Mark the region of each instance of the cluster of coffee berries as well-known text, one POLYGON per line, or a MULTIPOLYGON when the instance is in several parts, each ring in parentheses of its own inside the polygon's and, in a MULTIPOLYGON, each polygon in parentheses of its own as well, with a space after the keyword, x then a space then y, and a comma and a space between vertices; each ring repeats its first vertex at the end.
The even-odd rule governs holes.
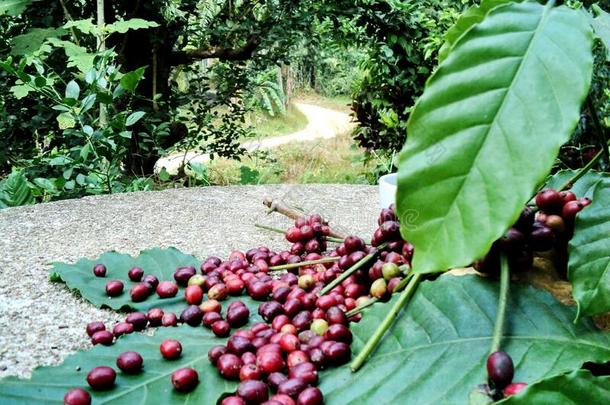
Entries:
MULTIPOLYGON (((275 252, 264 246, 243 252, 233 250, 226 261, 212 256, 199 265, 200 275, 194 265, 176 268, 172 280, 160 280, 137 266, 127 271, 129 280, 136 283, 130 290, 132 302, 142 302, 155 293, 160 299, 183 297, 186 305, 179 315, 154 308, 145 313, 134 311, 108 331, 102 322, 92 322, 86 327, 93 344, 110 345, 121 335, 143 330, 147 327, 187 325, 210 328, 217 337, 228 337, 226 344, 214 347, 208 353, 210 361, 225 379, 240 381, 237 391, 221 401, 223 405, 251 404, 318 405, 323 403, 323 395, 317 387, 319 370, 344 364, 351 358, 352 334, 348 325, 361 319, 361 313, 347 314, 372 298, 387 299, 409 268, 413 252, 412 246, 400 238, 398 221, 393 208, 381 211, 378 229, 373 237, 374 246, 367 246, 364 240, 356 236, 348 236, 323 258, 330 230, 319 215, 298 219, 286 233, 286 239, 293 244, 289 251, 275 252), (221 302, 231 296, 245 295, 259 301, 258 314, 264 320, 244 329, 250 318, 250 311, 244 303, 235 300, 228 305, 224 317, 221 302), (288 268, 281 276, 271 277, 268 273, 271 267, 299 263, 303 265, 288 268), (322 290, 334 280, 336 285, 323 295, 322 290), (349 269, 351 274, 341 275, 349 269)), ((196 370, 181 369, 174 372, 171 381, 176 390, 186 392, 196 388, 198 381, 196 370)), ((117 375, 112 368, 103 366, 94 375, 92 389, 111 389, 117 375)), ((164 358, 169 360, 181 357, 182 347, 177 340, 165 340, 159 349, 164 358)), ((133 364, 133 372, 141 371, 143 362, 137 368, 136 352, 126 352, 119 368, 125 372, 133 364)), ((123 294, 123 281, 111 280, 106 287, 106 293, 113 298, 123 294)), ((107 270, 103 264, 96 264, 93 271, 96 276, 105 278, 107 270)), ((81 389, 73 389, 65 397, 78 397, 88 393, 81 389)))
POLYGON ((514 374, 514 366, 511 358, 505 351, 496 351, 488 356, 486 365, 488 374, 488 391, 491 397, 495 400, 499 400, 505 397, 511 396, 516 394, 526 387, 529 384, 522 382, 512 382, 514 374))
POLYGON ((573 192, 569 191, 559 192, 551 188, 540 192, 536 195, 535 202, 538 209, 537 211, 530 207, 525 207, 516 223, 507 231, 503 237, 494 242, 489 252, 480 260, 475 263, 474 267, 480 272, 493 275, 499 274, 500 268, 500 254, 506 254, 511 272, 521 272, 531 269, 535 252, 543 252, 553 250, 556 256, 556 267, 560 275, 565 276, 567 267, 567 245, 573 235, 575 218, 577 213, 590 204, 590 200, 586 198, 577 199, 573 192))
POLYGON ((327 246, 325 237, 329 236, 330 230, 328 226, 324 224, 322 216, 315 214, 307 218, 300 217, 295 220, 295 225, 287 230, 285 234, 286 239, 293 245, 290 248, 290 253, 298 256, 311 253, 321 253, 326 251, 327 246))
POLYGON ((378 227, 374 232, 371 241, 371 246, 378 246, 383 243, 387 243, 389 250, 399 252, 402 250, 405 243, 402 238, 400 232, 400 224, 397 217, 394 204, 393 204, 388 208, 382 209, 378 217, 377 224, 378 222, 378 227))

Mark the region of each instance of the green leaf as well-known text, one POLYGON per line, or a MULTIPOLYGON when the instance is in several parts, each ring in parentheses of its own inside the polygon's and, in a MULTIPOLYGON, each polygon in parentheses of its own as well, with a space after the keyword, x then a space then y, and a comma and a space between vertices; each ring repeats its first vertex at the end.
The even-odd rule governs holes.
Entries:
POLYGON ((133 71, 127 73, 121 77, 120 82, 121 87, 126 90, 133 92, 136 88, 144 73, 147 67, 141 67, 133 71))
POLYGON ((63 130, 76 127, 76 121, 72 113, 67 112, 63 112, 56 117, 56 119, 59 125, 59 129, 63 130))
MULTIPOLYGON (((195 257, 183 253, 174 248, 163 249, 155 248, 142 251, 138 257, 133 257, 129 255, 115 252, 109 252, 104 254, 96 260, 82 259, 74 264, 55 263, 50 272, 56 272, 71 290, 77 290, 82 297, 97 307, 106 307, 116 310, 134 310, 146 312, 150 309, 157 307, 175 312, 179 314, 186 306, 183 295, 184 291, 183 287, 174 298, 161 299, 155 294, 151 295, 147 300, 137 303, 130 301, 129 289, 137 283, 130 281, 127 275, 128 270, 134 266, 138 266, 144 269, 145 273, 155 275, 160 280, 174 280, 173 275, 177 267, 192 265, 198 269, 200 262, 195 257), (123 281, 125 288, 123 294, 117 297, 108 297, 105 292, 105 284, 112 279, 123 281), (95 277, 92 272, 93 266, 98 263, 103 263, 107 269, 106 278, 95 277)), ((252 307, 256 308, 252 300, 248 297, 239 297, 240 300, 252 307)), ((259 319, 257 315, 252 314, 250 319, 259 319)))
POLYGON ((74 28, 84 34, 98 35, 99 31, 96 24, 93 23, 91 19, 83 19, 81 20, 73 20, 68 22, 64 24, 63 28, 68 29, 74 28))
MULTIPOLYGON (((574 184, 570 189, 578 197, 586 197, 591 198, 596 185, 600 182, 608 178, 608 175, 603 173, 593 171, 589 171, 574 184)), ((577 170, 562 170, 553 175, 547 182, 543 188, 547 188, 558 189, 573 178, 577 174, 577 170)))
POLYGON ((139 121, 146 113, 142 111, 138 111, 131 113, 127 118, 125 124, 128 127, 133 125, 139 121))
POLYGON ((75 67, 78 69, 84 74, 93 68, 93 61, 96 55, 90 53, 83 47, 68 41, 61 40, 57 38, 50 38, 46 41, 56 47, 63 49, 68 59, 68 67, 75 67))
POLYGON ((131 19, 118 21, 111 24, 106 25, 104 28, 108 33, 112 33, 116 32, 121 33, 125 33, 129 30, 145 29, 149 28, 158 27, 159 24, 155 22, 137 18, 131 19))
POLYGON ((7 14, 13 16, 17 16, 24 12, 27 7, 33 2, 38 0, 0 0, 0 15, 7 14))
POLYGON ((114 404, 118 405, 134 403, 155 405, 160 404, 214 404, 222 394, 235 391, 237 384, 221 377, 216 369, 208 360, 207 353, 211 347, 224 343, 225 339, 216 338, 207 328, 183 326, 178 327, 158 328, 153 336, 137 333, 121 336, 113 346, 96 345, 91 350, 78 352, 67 357, 61 365, 52 367, 42 367, 35 370, 30 379, 21 379, 10 377, 0 380, 0 395, 3 405, 11 405, 61 403, 64 395, 70 388, 79 387, 86 389, 90 392, 93 404, 114 404), (105 364, 117 370, 116 384, 114 389, 106 391, 95 391, 90 389, 86 382, 86 375, 92 368, 105 364), (180 393, 173 389, 170 378, 174 371, 184 367, 192 367, 198 372, 200 383, 191 393, 180 393), (145 359, 143 372, 136 374, 124 374, 116 366, 116 358, 123 352, 136 350, 145 359), (158 350, 162 341, 169 338, 179 340, 184 348, 181 357, 175 360, 164 360, 158 350))
POLYGON ((425 90, 411 114, 408 124, 408 138, 400 156, 398 178, 397 206, 401 223, 401 232, 415 247, 413 267, 416 272, 425 273, 466 266, 486 253, 492 244, 517 218, 523 206, 550 170, 561 145, 568 140, 579 118, 580 107, 588 92, 592 69, 592 35, 585 16, 564 6, 550 7, 528 2, 501 6, 493 10, 484 21, 466 32, 428 82, 425 90))
POLYGON ((592 203, 577 214, 574 231, 574 236, 570 241, 568 247, 569 254, 568 271, 568 277, 573 287, 572 293, 578 305, 577 319, 581 315, 596 315, 610 311, 610 209, 608 209, 610 202, 610 176, 606 176, 603 180, 595 184, 591 197, 592 203))
POLYGON ((3 206, 10 207, 25 205, 34 204, 35 200, 29 187, 27 179, 21 172, 13 172, 2 182, 0 184, 0 201, 3 206))
POLYGON ((162 167, 158 174, 159 179, 162 181, 168 181, 171 177, 169 173, 167 171, 165 167, 162 167))
POLYGON ((591 19, 591 24, 597 37, 602 41, 606 49, 606 60, 610 60, 610 14, 600 8, 597 4, 593 4, 592 7, 597 17, 591 19))
POLYGON ((38 51, 43 44, 48 38, 57 37, 64 35, 66 31, 60 28, 34 28, 23 34, 13 37, 10 41, 11 48, 10 55, 21 56, 31 55, 33 52, 38 51))
POLYGON ((607 403, 610 396, 610 377, 606 376, 595 377, 589 371, 583 370, 576 370, 568 374, 556 376, 549 378, 528 386, 527 388, 518 394, 496 403, 498 404, 515 405, 546 404, 577 405, 588 404, 603 404, 607 403))
POLYGON ((83 99, 81 103, 80 112, 83 113, 91 109, 93 106, 95 102, 97 97, 95 93, 93 93, 83 98, 83 99))
MULTIPOLYGON (((413 297, 362 369, 353 374, 348 365, 326 371, 320 375, 320 389, 324 392, 326 404, 404 404, 431 405, 466 404, 471 389, 486 381, 485 363, 492 339, 498 299, 498 282, 473 275, 458 277, 446 275, 435 280, 422 282, 413 297)), ((515 365, 514 381, 532 382, 578 368, 586 361, 601 363, 610 360, 610 334, 598 330, 588 318, 577 325, 573 325, 574 308, 563 306, 548 293, 531 287, 512 284, 508 303, 505 335, 502 340, 502 346, 513 358, 515 365)), ((358 353, 380 323, 397 296, 388 304, 375 304, 364 312, 362 321, 351 326, 354 337, 353 353, 358 353)))
POLYGON ((453 26, 448 29, 444 36, 445 41, 439 50, 438 59, 440 63, 446 58, 450 51, 464 33, 483 20, 488 13, 494 8, 507 3, 512 0, 482 0, 480 5, 473 5, 461 14, 453 26))
POLYGON ((67 84, 66 88, 65 93, 66 98, 78 99, 78 98, 80 94, 80 88, 78 84, 73 80, 72 80, 67 84))
POLYGON ((76 177, 76 183, 81 186, 83 186, 85 183, 86 185, 86 176, 81 173, 79 173, 76 177))
POLYGON ((80 157, 83 161, 87 161, 87 159, 92 148, 90 142, 87 142, 81 149, 80 153, 79 154, 80 157))
POLYGON ((16 99, 21 99, 25 97, 29 94, 30 91, 32 91, 31 87, 27 85, 15 85, 10 88, 11 92, 16 99))
POLYGON ((54 166, 62 166, 70 163, 72 161, 66 156, 57 156, 49 160, 49 165, 54 166))
POLYGON ((56 188, 53 182, 50 180, 46 178, 35 178, 33 181, 37 186, 43 189, 48 192, 55 192, 56 188))

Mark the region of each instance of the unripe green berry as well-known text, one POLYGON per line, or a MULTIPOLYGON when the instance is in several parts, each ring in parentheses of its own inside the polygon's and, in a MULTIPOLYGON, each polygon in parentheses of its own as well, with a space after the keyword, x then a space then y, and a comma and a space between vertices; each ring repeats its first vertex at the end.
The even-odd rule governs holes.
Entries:
POLYGON ((398 265, 390 262, 391 263, 385 263, 382 267, 382 273, 383 277, 385 280, 389 280, 400 275, 400 270, 398 265))
POLYGON ((372 297, 379 298, 383 297, 387 292, 387 284, 385 280, 386 279, 376 279, 372 284, 370 288, 370 293, 372 297))
POLYGON ((323 319, 316 319, 311 323, 310 330, 312 331, 318 335, 321 336, 325 333, 329 326, 327 321, 323 319))
POLYGON ((188 281, 188 286, 195 285, 202 287, 203 287, 204 284, 206 280, 206 278, 204 275, 196 274, 197 275, 193 275, 188 281))

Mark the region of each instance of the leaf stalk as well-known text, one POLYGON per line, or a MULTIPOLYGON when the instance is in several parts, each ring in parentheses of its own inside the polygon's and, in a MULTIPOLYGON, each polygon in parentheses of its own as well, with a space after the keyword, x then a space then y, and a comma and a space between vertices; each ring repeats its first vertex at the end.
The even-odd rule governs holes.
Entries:
POLYGON ((319 296, 325 295, 330 291, 353 273, 358 270, 371 260, 376 257, 379 252, 386 247, 387 243, 382 243, 384 244, 379 245, 375 251, 368 254, 355 264, 345 271, 334 280, 328 284, 319 292, 319 296))
POLYGON ((499 293, 496 319, 493 334, 490 353, 493 353, 499 350, 504 328, 507 303, 510 279, 508 260, 506 255, 502 253, 501 260, 500 289, 499 293))
POLYGON ((354 372, 362 367, 385 333, 390 327, 401 310, 406 304, 416 289, 422 277, 422 274, 415 274, 406 287, 402 292, 394 305, 390 310, 382 322, 377 328, 374 333, 350 365, 352 371, 354 372))

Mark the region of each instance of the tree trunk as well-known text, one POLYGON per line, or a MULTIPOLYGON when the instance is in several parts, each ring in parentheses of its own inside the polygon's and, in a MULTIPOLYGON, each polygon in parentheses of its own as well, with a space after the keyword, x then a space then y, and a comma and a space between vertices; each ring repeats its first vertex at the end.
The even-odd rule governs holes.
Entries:
MULTIPOLYGON (((97 27, 100 32, 103 30, 105 23, 105 0, 97 0, 96 4, 97 8, 97 27)), ((99 125, 104 128, 107 124, 106 105, 100 103, 99 114, 99 125)), ((104 34, 100 33, 97 37, 97 44, 98 52, 104 51, 106 49, 105 45, 105 41, 104 34)))

